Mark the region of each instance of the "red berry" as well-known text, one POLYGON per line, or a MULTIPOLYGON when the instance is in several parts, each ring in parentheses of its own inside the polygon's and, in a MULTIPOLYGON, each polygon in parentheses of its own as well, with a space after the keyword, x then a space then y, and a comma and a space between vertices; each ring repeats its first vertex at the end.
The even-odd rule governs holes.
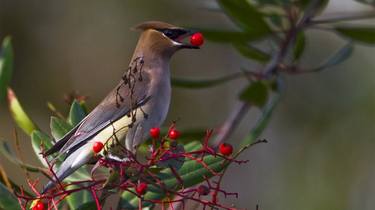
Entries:
POLYGON ((221 143, 219 147, 220 153, 226 156, 228 156, 232 154, 233 150, 233 146, 229 144, 225 143, 221 143))
POLYGON ((94 142, 93 147, 92 148, 95 153, 99 153, 103 148, 104 147, 103 143, 99 142, 94 142))
POLYGON ((179 131, 175 129, 171 129, 168 134, 169 138, 173 139, 174 140, 180 137, 180 133, 181 135, 180 131, 179 131))
POLYGON ((203 185, 200 185, 197 189, 197 191, 199 195, 203 195, 204 196, 209 194, 210 190, 207 186, 203 185))
POLYGON ((194 33, 190 38, 190 43, 194 46, 200 46, 204 43, 204 39, 203 34, 198 32, 199 33, 194 33))
POLYGON ((155 139, 159 138, 160 134, 160 128, 156 127, 152 128, 150 130, 150 136, 155 139))
POLYGON ((44 210, 45 208, 44 203, 40 201, 39 201, 33 206, 32 210, 44 210))
POLYGON ((147 187, 148 187, 146 183, 142 182, 140 183, 136 186, 135 191, 140 195, 142 195, 146 193, 147 189, 147 187))

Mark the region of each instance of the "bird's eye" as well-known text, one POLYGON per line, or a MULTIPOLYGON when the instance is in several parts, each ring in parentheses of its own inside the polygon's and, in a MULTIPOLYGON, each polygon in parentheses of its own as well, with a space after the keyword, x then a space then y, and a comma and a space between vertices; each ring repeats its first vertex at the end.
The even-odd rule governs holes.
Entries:
POLYGON ((176 39, 179 35, 179 33, 177 31, 169 29, 165 29, 164 31, 163 29, 163 33, 168 37, 171 39, 176 39))
POLYGON ((186 31, 182 29, 158 29, 158 31, 162 33, 169 38, 173 40, 175 40, 180 36, 186 33, 186 31))
POLYGON ((165 30, 164 33, 166 36, 171 37, 174 35, 173 31, 169 30, 165 30))

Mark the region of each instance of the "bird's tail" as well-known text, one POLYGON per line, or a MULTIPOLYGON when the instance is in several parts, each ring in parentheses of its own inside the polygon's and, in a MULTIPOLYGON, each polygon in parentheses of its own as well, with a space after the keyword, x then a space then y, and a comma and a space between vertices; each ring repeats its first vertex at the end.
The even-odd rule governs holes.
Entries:
POLYGON ((52 180, 47 183, 44 187, 41 193, 43 194, 54 187, 55 186, 60 182, 73 173, 79 168, 90 160, 90 155, 85 153, 85 147, 81 147, 81 148, 77 150, 65 159, 55 174, 57 176, 54 176, 52 180))
POLYGON ((76 170, 79 168, 73 168, 65 164, 67 166, 64 166, 64 165, 65 161, 61 166, 56 174, 56 177, 53 177, 53 180, 50 180, 44 187, 41 193, 42 194, 43 194, 54 187, 55 186, 60 182, 62 181, 76 170), (57 177, 57 181, 56 179, 57 177))

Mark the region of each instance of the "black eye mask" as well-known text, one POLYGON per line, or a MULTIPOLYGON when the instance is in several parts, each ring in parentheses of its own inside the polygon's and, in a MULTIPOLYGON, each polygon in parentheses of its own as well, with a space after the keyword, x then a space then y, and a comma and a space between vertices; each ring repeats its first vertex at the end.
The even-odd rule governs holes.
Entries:
POLYGON ((200 48, 198 46, 194 46, 188 43, 182 43, 183 39, 190 35, 194 33, 194 31, 180 28, 176 28, 172 29, 169 28, 165 29, 155 29, 158 31, 162 33, 167 37, 172 40, 179 43, 179 48, 198 49, 200 48))
POLYGON ((187 31, 182 29, 158 29, 158 31, 162 32, 164 35, 173 40, 175 40, 182 35, 183 35, 187 33, 187 31))

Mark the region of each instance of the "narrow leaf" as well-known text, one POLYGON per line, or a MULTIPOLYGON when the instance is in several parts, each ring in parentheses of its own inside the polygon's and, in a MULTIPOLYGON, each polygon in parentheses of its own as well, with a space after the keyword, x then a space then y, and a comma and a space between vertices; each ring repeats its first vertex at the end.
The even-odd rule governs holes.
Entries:
POLYGON ((7 209, 16 210, 21 209, 17 199, 15 195, 11 192, 1 183, 0 184, 0 209, 7 209))
POLYGON ((76 125, 86 116, 86 112, 85 111, 81 105, 81 104, 74 100, 72 104, 70 109, 68 121, 70 125, 74 127, 76 125))
POLYGON ((9 36, 5 37, 2 43, 2 47, 0 53, 0 101, 3 100, 6 95, 7 91, 7 88, 11 80, 11 77, 13 69, 13 50, 11 42, 11 38, 9 36))
POLYGON ((246 88, 242 91, 239 97, 242 101, 245 101, 252 104, 253 105, 261 108, 262 107, 265 105, 268 99, 268 94, 269 94, 267 85, 264 82, 260 81, 257 81, 253 82, 246 88))
POLYGON ((87 202, 80 205, 76 210, 88 210, 97 209, 96 202, 94 201, 90 201, 92 202, 87 202))
POLYGON ((353 44, 351 43, 349 43, 347 44, 341 48, 330 57, 322 64, 320 66, 308 71, 320 71, 325 69, 339 64, 343 62, 349 58, 352 53, 354 49, 353 44))
POLYGON ((304 34, 302 31, 297 34, 295 45, 294 47, 293 54, 294 60, 298 60, 302 55, 304 51, 305 47, 305 41, 306 43, 305 39, 306 39, 304 34))
MULTIPOLYGON (((92 200, 91 194, 89 191, 85 190, 80 190, 80 191, 73 193, 69 195, 65 198, 71 210, 72 209, 85 209, 83 208, 89 209, 87 208, 91 206, 82 206, 82 204, 87 204, 87 202, 89 202, 91 203, 93 199, 92 200)), ((67 190, 72 190, 79 187, 75 186, 69 186, 68 185, 67 190)), ((90 208, 92 209, 96 209, 96 206, 94 201, 94 208, 90 208)))
POLYGON ((197 80, 181 78, 172 78, 172 84, 174 87, 183 88, 196 89, 213 87, 224 83, 241 77, 244 74, 240 73, 235 73, 233 74, 217 78, 211 79, 205 79, 197 80))
MULTIPOLYGON (((178 173, 183 181, 184 188, 190 187, 195 185, 204 181, 206 179, 203 177, 209 178, 214 175, 201 164, 194 160, 186 160, 183 165, 178 171, 178 173)), ((167 189, 177 190, 181 188, 180 184, 170 169, 163 169, 160 173, 156 174, 163 182, 167 189)), ((125 209, 132 209, 137 208, 138 204, 138 197, 132 193, 126 191, 121 195, 120 206, 125 209)), ((204 158, 204 162, 207 164, 210 169, 216 172, 219 172, 223 170, 227 167, 227 163, 222 162, 224 161, 221 157, 217 157, 209 155, 204 158)), ((150 184, 147 192, 145 195, 145 199, 154 200, 160 200, 166 196, 164 190, 151 184, 150 184)), ((185 151, 193 151, 199 149, 201 146, 201 142, 195 141, 185 145, 185 151)), ((142 207, 150 206, 150 203, 144 203, 142 207)))
POLYGON ((306 9, 311 9, 313 10, 312 13, 314 16, 319 14, 322 13, 327 6, 329 2, 329 0, 299 0, 298 2, 297 0, 297 5, 298 5, 303 9, 308 10, 306 9))
POLYGON ((68 132, 72 129, 72 126, 70 124, 63 120, 59 118, 53 116, 51 117, 50 126, 52 135, 55 139, 59 139, 65 135, 68 132))
MULTIPOLYGON (((28 196, 32 196, 32 194, 26 191, 26 190, 22 188, 11 179, 8 177, 7 179, 9 180, 4 180, 4 176, 3 178, 5 172, 0 172, 3 173, 1 177, 0 178, 0 183, 1 183, 9 189, 7 190, 13 191, 19 193, 21 193, 22 190, 24 194, 28 196)), ((2 169, 0 165, 0 170, 2 169)))
POLYGON ((38 158, 44 166, 48 167, 48 165, 43 157, 42 152, 42 147, 44 151, 45 151, 52 147, 52 139, 46 134, 38 130, 34 130, 31 135, 32 147, 34 151, 38 158))
POLYGON ((288 2, 288 0, 256 0, 257 3, 262 5, 266 4, 275 5, 283 4, 285 1, 288 2))
POLYGON ((26 134, 31 135, 32 132, 37 129, 37 127, 31 120, 25 112, 22 107, 17 98, 15 94, 11 88, 8 88, 8 94, 7 92, 8 98, 8 102, 10 111, 13 118, 16 123, 26 134))
POLYGON ((263 33, 251 32, 253 33, 236 31, 222 30, 203 29, 199 29, 204 35, 206 39, 214 42, 227 43, 246 42, 250 42, 257 41, 263 38, 265 38, 265 34, 263 33))
POLYGON ((86 166, 83 166, 77 170, 72 174, 70 175, 66 178, 65 177, 65 181, 70 182, 80 181, 84 180, 88 180, 92 179, 91 175, 90 175, 86 166))
POLYGON ((240 54, 247 58, 258 61, 262 63, 266 63, 270 58, 270 56, 264 52, 252 46, 245 43, 234 43, 233 45, 237 50, 240 54))
MULTIPOLYGON (((188 188, 204 181, 206 176, 208 179, 214 175, 208 170, 200 164, 193 160, 186 161, 178 172, 184 184, 184 188, 188 188)), ((166 169, 156 175, 161 178, 167 189, 171 189, 176 190, 180 189, 179 182, 170 170, 171 169, 166 169)), ((205 156, 204 161, 212 171, 219 172, 223 170, 227 167, 227 164, 223 163, 223 159, 219 157, 215 157, 210 155, 206 157, 205 156)), ((138 198, 132 193, 128 192, 124 192, 121 196, 121 200, 120 204, 122 208, 131 209, 138 206, 138 198)), ((164 191, 158 187, 153 186, 155 185, 150 185, 148 192, 145 195, 145 199, 152 200, 158 200, 162 199, 166 195, 164 191)), ((144 205, 147 206, 147 204, 144 205)))
POLYGON ((365 26, 339 26, 334 28, 340 34, 344 36, 353 40, 358 41, 369 44, 375 44, 375 27, 365 26))
POLYGON ((268 104, 263 108, 261 117, 258 119, 255 125, 251 130, 248 136, 243 139, 240 145, 240 148, 244 148, 243 147, 252 143, 258 138, 267 126, 271 118, 273 112, 275 108, 278 104, 282 95, 279 93, 274 93, 277 94, 273 96, 269 104, 268 104))
POLYGON ((246 0, 218 0, 219 5, 224 11, 235 23, 248 32, 254 32, 259 33, 264 35, 270 33, 270 30, 267 24, 263 18, 263 14, 259 12, 257 8, 256 8, 246 0))
POLYGON ((42 172, 42 169, 36 166, 35 166, 28 164, 25 163, 20 160, 14 155, 10 149, 9 145, 4 141, 0 141, 0 152, 6 159, 12 163, 17 165, 31 172, 42 172))

